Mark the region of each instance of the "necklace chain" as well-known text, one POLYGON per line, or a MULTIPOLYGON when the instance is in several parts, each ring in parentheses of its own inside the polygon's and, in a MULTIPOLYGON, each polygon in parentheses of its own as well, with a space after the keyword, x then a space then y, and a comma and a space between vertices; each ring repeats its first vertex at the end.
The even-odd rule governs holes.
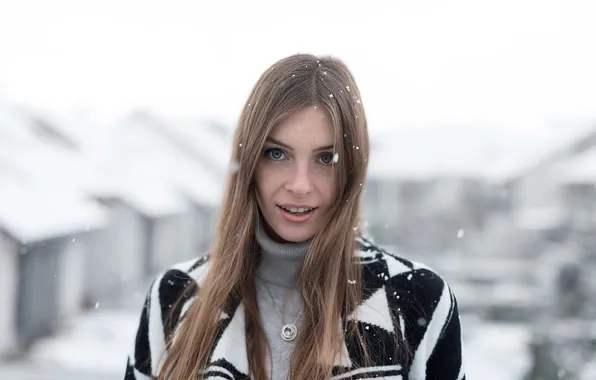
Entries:
POLYGON ((293 341, 296 337, 298 332, 296 325, 298 321, 302 314, 302 311, 300 311, 296 319, 293 323, 285 324, 285 318, 283 314, 279 309, 271 292, 267 286, 263 282, 263 286, 269 295, 269 296, 274 307, 280 316, 281 317, 282 325, 280 333, 281 337, 284 341, 289 342, 293 341))
MULTIPOLYGON (((267 286, 263 283, 262 286, 264 287, 268 294, 271 300, 274 307, 280 316, 282 321, 282 324, 285 324, 285 319, 284 315, 279 309, 271 292, 267 286)), ((292 324, 295 325, 298 321, 302 315, 302 311, 301 310, 298 314, 297 318, 295 320, 292 324)))

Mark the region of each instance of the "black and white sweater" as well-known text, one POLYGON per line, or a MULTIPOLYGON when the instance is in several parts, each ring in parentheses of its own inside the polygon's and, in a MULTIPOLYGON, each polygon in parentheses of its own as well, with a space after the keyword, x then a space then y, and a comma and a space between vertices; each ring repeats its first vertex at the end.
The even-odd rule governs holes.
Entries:
MULTIPOLYGON (((373 366, 363 367, 359 342, 346 338, 343 357, 350 360, 338 359, 333 372, 335 379, 358 379, 379 378, 399 380, 465 380, 459 316, 455 296, 446 282, 428 267, 387 252, 366 239, 359 236, 357 258, 363 269, 363 300, 355 314, 353 310, 346 314, 348 322, 355 323, 369 345, 368 350, 373 366), (389 349, 396 338, 397 333, 405 338, 410 354, 404 355, 389 349)), ((157 277, 148 294, 142 312, 133 352, 128 359, 124 380, 148 380, 157 374, 163 362, 166 338, 175 333, 176 325, 165 325, 164 320, 172 312, 176 324, 193 300, 194 294, 176 310, 171 309, 188 285, 195 284, 200 288, 204 282, 209 265, 209 256, 179 264, 157 277)), ((248 379, 248 363, 244 330, 244 310, 241 303, 222 313, 220 328, 206 372, 206 379, 248 379)))

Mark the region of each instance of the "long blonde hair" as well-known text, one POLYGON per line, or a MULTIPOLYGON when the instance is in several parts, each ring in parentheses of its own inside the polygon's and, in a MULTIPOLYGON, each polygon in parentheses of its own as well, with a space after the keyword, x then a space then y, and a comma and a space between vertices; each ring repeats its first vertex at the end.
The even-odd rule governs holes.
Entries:
POLYGON ((176 333, 177 339, 169 339, 165 361, 158 376, 160 380, 193 380, 202 378, 201 370, 205 369, 215 341, 221 311, 241 301, 246 311, 246 338, 250 375, 257 380, 266 379, 266 359, 269 348, 258 311, 253 275, 258 259, 258 251, 254 233, 258 212, 253 176, 266 139, 273 128, 298 110, 311 106, 321 107, 327 112, 334 129, 335 149, 339 156, 335 169, 337 193, 335 202, 329 214, 328 221, 313 239, 303 266, 299 274, 300 293, 304 304, 303 326, 296 342, 289 373, 290 379, 326 379, 331 377, 334 360, 341 352, 345 331, 356 336, 365 348, 362 336, 354 327, 348 331, 348 324, 340 325, 345 310, 353 310, 362 297, 360 286, 351 285, 355 282, 361 284, 361 266, 354 264, 355 230, 359 222, 361 195, 366 175, 369 146, 367 123, 358 88, 348 68, 339 59, 301 54, 282 59, 265 71, 254 87, 242 111, 234 138, 233 159, 237 170, 230 171, 210 260, 208 275, 196 299, 189 308, 176 333))

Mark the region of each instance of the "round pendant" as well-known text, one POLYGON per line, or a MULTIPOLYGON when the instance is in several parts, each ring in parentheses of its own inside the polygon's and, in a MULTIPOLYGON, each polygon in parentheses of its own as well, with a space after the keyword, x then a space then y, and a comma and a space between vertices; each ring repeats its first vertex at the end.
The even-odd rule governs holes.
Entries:
POLYGON ((297 329, 295 325, 293 324, 287 324, 282 327, 281 332, 281 336, 283 340, 288 342, 294 340, 297 334, 297 329))

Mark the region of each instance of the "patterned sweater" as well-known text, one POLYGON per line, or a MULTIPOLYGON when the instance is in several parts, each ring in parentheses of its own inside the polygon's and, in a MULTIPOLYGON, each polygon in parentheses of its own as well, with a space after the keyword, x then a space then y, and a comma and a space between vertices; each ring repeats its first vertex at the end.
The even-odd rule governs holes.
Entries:
MULTIPOLYGON (((361 379, 376 378, 410 380, 465 380, 459 315, 455 296, 446 282, 428 267, 385 251, 363 237, 358 237, 357 261, 363 268, 363 283, 353 285, 363 287, 363 299, 356 310, 349 310, 344 316, 349 323, 354 323, 364 337, 372 364, 364 366, 360 345, 356 339, 346 337, 342 357, 347 359, 338 359, 333 370, 334 379, 361 379), (391 349, 398 335, 404 337, 409 354, 404 355, 391 349)), ((167 337, 175 332, 176 326, 195 297, 192 293, 177 310, 171 309, 188 285, 195 285, 198 290, 203 285, 209 266, 209 256, 179 264, 164 272, 155 279, 147 296, 141 315, 133 351, 128 358, 124 380, 148 380, 158 373, 163 362, 167 337), (172 313, 174 323, 166 325, 164 321, 172 313)), ((244 310, 241 302, 222 312, 219 329, 206 372, 206 379, 248 379, 248 362, 244 332, 244 310)))

